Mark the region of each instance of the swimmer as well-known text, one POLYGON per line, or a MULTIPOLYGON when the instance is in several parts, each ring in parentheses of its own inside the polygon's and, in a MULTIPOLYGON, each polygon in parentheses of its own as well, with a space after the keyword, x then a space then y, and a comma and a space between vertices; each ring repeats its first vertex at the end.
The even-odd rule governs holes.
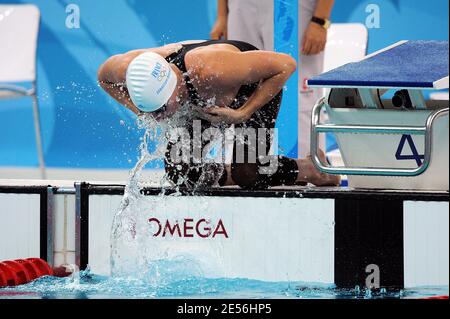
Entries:
MULTIPOLYGON (((131 51, 127 53, 113 56, 100 66, 98 73, 99 84, 109 95, 138 115, 150 112, 158 121, 172 117, 188 105, 194 106, 191 110, 191 115, 201 121, 202 130, 215 126, 233 125, 237 128, 260 128, 273 129, 280 109, 283 88, 290 77, 296 70, 296 61, 288 55, 269 51, 262 51, 245 42, 228 40, 213 40, 187 43, 176 43, 154 48, 131 51), (214 105, 210 106, 210 101, 214 101, 214 105)), ((341 182, 339 177, 322 173, 315 168, 310 157, 302 159, 293 159, 277 155, 278 168, 274 174, 260 174, 260 167, 264 165, 258 159, 253 163, 245 156, 244 161, 236 160, 237 138, 234 144, 233 162, 229 165, 223 165, 223 169, 211 169, 212 174, 220 174, 211 179, 210 186, 219 184, 220 186, 237 185, 246 189, 264 189, 271 186, 284 186, 312 184, 318 186, 337 186, 341 182)), ((191 188, 198 184, 208 165, 191 162, 175 165, 169 156, 174 145, 169 143, 165 160, 165 168, 168 176, 175 184, 191 188)), ((271 135, 266 133, 266 143, 253 146, 243 143, 246 152, 249 147, 257 148, 264 147, 263 154, 268 154, 272 140, 271 135)), ((188 124, 187 128, 192 135, 193 128, 188 124)), ((325 161, 325 154, 320 151, 320 157, 325 161)))

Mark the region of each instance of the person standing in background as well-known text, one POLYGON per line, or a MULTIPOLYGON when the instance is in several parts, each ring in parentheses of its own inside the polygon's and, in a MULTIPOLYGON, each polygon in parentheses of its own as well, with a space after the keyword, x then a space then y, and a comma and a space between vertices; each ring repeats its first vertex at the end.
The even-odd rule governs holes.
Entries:
POLYGON ((270 51, 274 51, 274 0, 218 0, 218 13, 216 22, 210 34, 212 40, 226 39, 243 41, 251 44, 261 50, 270 51))
MULTIPOLYGON (((311 112, 313 107, 322 94, 322 90, 307 88, 306 81, 310 78, 323 72, 324 60, 324 51, 327 39, 327 31, 331 23, 329 20, 335 0, 299 0, 299 78, 299 102, 298 121, 299 125, 298 140, 298 157, 306 157, 310 152, 310 140, 311 112)), ((250 43, 263 50, 274 50, 274 0, 218 0, 218 13, 216 22, 210 34, 211 38, 217 40, 223 38, 244 41, 250 43)), ((324 139, 322 135, 320 143, 324 148, 324 139)))
MULTIPOLYGON (((311 117, 312 109, 317 101, 323 96, 323 90, 308 88, 306 84, 308 79, 323 72, 324 62, 324 51, 327 39, 327 30, 331 24, 330 19, 331 14, 334 3, 334 0, 299 0, 299 99, 299 103, 298 122, 299 126, 298 157, 307 157, 310 153, 310 139, 311 117)), ((321 134, 319 143, 322 149, 325 149, 325 139, 324 134, 321 134)))

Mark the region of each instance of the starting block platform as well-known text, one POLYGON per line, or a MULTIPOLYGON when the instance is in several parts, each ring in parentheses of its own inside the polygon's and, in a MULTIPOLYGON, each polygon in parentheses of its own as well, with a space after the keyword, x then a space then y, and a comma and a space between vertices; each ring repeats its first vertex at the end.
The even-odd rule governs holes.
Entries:
MULTIPOLYGON (((382 287, 405 288, 424 286, 448 286, 449 197, 447 192, 294 187, 296 188, 276 188, 263 191, 245 191, 235 188, 221 188, 194 195, 182 194, 175 196, 168 189, 165 196, 160 196, 162 190, 158 188, 142 188, 140 207, 145 207, 140 216, 156 227, 148 228, 148 243, 152 249, 161 249, 167 252, 167 259, 184 255, 204 266, 205 276, 213 278, 243 278, 274 282, 296 282, 334 284, 343 288, 365 287, 367 277, 378 268, 382 287)), ((0 185, 0 260, 23 258, 32 255, 41 257, 56 266, 66 263, 74 263, 84 270, 88 265, 92 273, 110 276, 110 240, 113 217, 118 211, 124 192, 124 185, 102 185, 77 182, 71 188, 66 185, 0 185)))
POLYGON ((351 63, 313 78, 307 82, 310 87, 324 87, 331 88, 335 87, 350 88, 402 88, 431 89, 439 90, 448 88, 449 64, 449 47, 448 42, 440 41, 401 41, 389 47, 368 56, 361 61, 356 63, 351 63))
POLYGON ((448 118, 449 100, 430 100, 426 93, 449 88, 449 41, 402 41, 368 56, 358 62, 345 65, 308 80, 308 86, 330 89, 326 97, 319 101, 313 110, 311 140, 313 159, 316 165, 321 171, 331 174, 349 175, 349 187, 359 188, 429 190, 449 190, 449 152, 448 145, 449 125, 448 118), (334 167, 320 161, 317 155, 318 134, 334 133, 344 162, 343 167, 334 167), (320 113, 325 108, 329 116, 329 123, 325 124, 321 122, 320 113))

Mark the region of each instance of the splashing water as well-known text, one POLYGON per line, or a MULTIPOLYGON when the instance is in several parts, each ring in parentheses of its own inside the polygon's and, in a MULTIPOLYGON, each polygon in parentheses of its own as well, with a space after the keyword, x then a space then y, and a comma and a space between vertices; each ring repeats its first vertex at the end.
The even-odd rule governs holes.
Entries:
POLYGON ((145 260, 142 260, 145 254, 140 253, 139 240, 141 233, 138 232, 138 205, 141 197, 139 181, 143 169, 150 161, 162 158, 167 144, 165 131, 166 125, 162 124, 159 125, 155 119, 147 114, 138 119, 138 128, 146 130, 140 146, 140 158, 135 166, 130 173, 129 180, 125 188, 125 192, 120 205, 118 213, 114 216, 111 235, 111 266, 112 274, 116 276, 127 274, 142 274, 140 270, 145 260), (154 142, 157 146, 155 151, 150 154, 148 147, 150 142, 154 142))
MULTIPOLYGON (((169 281, 178 280, 182 278, 199 277, 204 276, 203 267, 193 256, 181 251, 173 252, 169 246, 154 244, 147 217, 158 207, 169 206, 168 200, 174 196, 180 196, 179 186, 168 180, 167 173, 159 182, 161 190, 160 196, 146 197, 141 194, 141 172, 149 162, 164 158, 169 141, 172 141, 170 133, 172 129, 179 127, 191 119, 192 110, 185 107, 169 120, 158 122, 149 113, 138 118, 138 128, 146 130, 140 146, 140 157, 136 165, 131 171, 119 209, 113 220, 112 229, 110 240, 111 244, 111 254, 110 258, 111 272, 114 277, 138 278, 153 286, 159 286, 169 281), (175 192, 170 195, 166 195, 167 185, 175 186, 175 192), (149 151, 149 144, 156 144, 156 150, 149 151)), ((193 192, 202 185, 202 181, 207 179, 208 170, 204 170, 201 175, 199 181, 194 187, 193 192)), ((213 174, 220 176, 222 172, 216 169, 213 174)), ((208 153, 214 144, 214 140, 208 148, 208 153)), ((179 184, 184 183, 180 179, 179 184)))

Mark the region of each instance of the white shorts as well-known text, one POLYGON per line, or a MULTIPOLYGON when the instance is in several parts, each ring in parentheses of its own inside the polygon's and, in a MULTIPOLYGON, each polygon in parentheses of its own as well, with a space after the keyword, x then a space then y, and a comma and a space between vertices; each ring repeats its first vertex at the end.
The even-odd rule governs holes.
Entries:
POLYGON ((247 42, 262 50, 274 51, 274 0, 228 0, 228 7, 229 11, 228 18, 228 39, 233 40, 238 40, 247 42))
MULTIPOLYGON (((321 73, 322 73, 324 64, 324 52, 316 55, 308 56, 299 53, 299 110, 298 114, 299 132, 298 154, 300 158, 302 158, 310 154, 310 139, 311 117, 312 108, 315 104, 323 95, 323 90, 319 89, 311 89, 306 87, 306 81, 310 78, 321 73)), ((316 6, 316 0, 299 0, 299 52, 300 52, 304 34, 314 13, 316 6)), ((319 143, 322 149, 325 148, 325 138, 322 133, 319 143)))
MULTIPOLYGON (((274 50, 274 0, 228 0, 229 13, 228 20, 228 38, 232 40, 238 40, 247 42, 263 50, 274 50)), ((304 157, 310 154, 310 130, 311 112, 314 105, 323 94, 323 90, 313 90, 305 87, 306 80, 318 74, 322 73, 324 61, 324 53, 312 56, 305 56, 299 53, 299 96, 298 121, 299 125, 298 138, 298 151, 299 157, 304 157)), ((317 0, 299 0, 298 8, 299 12, 299 51, 301 48, 304 33, 315 11, 317 0)), ((325 148, 325 137, 321 136, 320 144, 321 148, 325 148)))

